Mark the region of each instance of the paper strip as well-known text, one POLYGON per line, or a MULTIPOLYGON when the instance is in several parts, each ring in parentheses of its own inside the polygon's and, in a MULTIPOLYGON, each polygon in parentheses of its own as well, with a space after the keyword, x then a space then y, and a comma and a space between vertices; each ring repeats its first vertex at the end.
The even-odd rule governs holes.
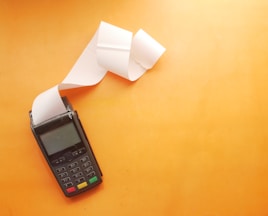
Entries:
POLYGON ((68 89, 86 86, 91 86, 100 82, 108 71, 127 79, 131 81, 135 81, 154 65, 165 51, 165 48, 144 31, 140 29, 133 38, 131 32, 107 23, 105 22, 101 22, 99 27, 92 39, 74 65, 69 73, 61 83, 38 95, 35 99, 32 106, 32 118, 34 124, 38 124, 62 113, 67 112, 58 90, 68 89))

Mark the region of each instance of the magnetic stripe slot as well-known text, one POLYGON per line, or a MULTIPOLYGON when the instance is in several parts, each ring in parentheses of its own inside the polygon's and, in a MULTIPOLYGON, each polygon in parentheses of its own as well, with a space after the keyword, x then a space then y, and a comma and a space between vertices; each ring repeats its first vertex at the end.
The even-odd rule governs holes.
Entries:
POLYGON ((105 22, 101 22, 99 27, 93 37, 80 56, 69 73, 61 83, 53 87, 38 95, 35 99, 32 106, 32 118, 34 124, 38 124, 56 115, 67 112, 60 95, 59 90, 68 89, 94 85, 100 82, 108 71, 131 81, 135 81, 145 73, 149 69, 153 67, 154 65, 165 51, 164 47, 141 29, 133 36, 132 32, 128 31, 105 22))

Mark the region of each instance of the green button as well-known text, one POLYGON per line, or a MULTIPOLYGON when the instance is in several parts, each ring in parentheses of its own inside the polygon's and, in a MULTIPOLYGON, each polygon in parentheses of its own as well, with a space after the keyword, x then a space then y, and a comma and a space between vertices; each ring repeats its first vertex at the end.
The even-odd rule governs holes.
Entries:
POLYGON ((98 181, 98 180, 97 176, 95 176, 89 179, 89 183, 91 184, 97 181, 98 181))

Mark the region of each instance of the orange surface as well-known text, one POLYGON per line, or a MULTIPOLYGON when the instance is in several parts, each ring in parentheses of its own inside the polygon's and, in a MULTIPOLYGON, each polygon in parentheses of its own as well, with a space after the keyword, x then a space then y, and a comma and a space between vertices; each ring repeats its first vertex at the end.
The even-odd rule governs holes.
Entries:
POLYGON ((136 215, 225 216, 268 216, 268 75, 268 5, 266 0, 207 0, 203 1, 195 0, 145 0, 125 1, 121 0, 49 1, 20 1, 0 0, 0 89, 1 93, 0 168, 0 215, 108 215, 125 216, 136 215), (111 23, 134 32, 142 28, 168 49, 156 65, 135 83, 130 82, 111 74, 107 75, 99 85, 66 92, 73 105, 78 111, 104 174, 104 182, 100 187, 73 199, 65 198, 48 168, 30 131, 28 114, 35 96, 58 83, 64 78, 96 30, 101 20, 111 23))

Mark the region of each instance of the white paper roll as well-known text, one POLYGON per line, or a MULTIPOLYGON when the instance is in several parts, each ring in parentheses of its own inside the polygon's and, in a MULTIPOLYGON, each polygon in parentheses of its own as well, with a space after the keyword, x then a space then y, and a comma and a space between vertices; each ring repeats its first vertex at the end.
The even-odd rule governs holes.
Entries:
POLYGON ((67 111, 59 94, 59 90, 68 89, 86 86, 91 86, 100 82, 108 71, 127 79, 131 81, 135 81, 154 65, 165 51, 165 48, 141 29, 132 38, 132 32, 128 31, 105 22, 101 22, 100 25, 92 39, 74 65, 69 73, 61 83, 38 95, 35 99, 32 106, 32 118, 34 124, 38 124, 51 118, 67 111))

